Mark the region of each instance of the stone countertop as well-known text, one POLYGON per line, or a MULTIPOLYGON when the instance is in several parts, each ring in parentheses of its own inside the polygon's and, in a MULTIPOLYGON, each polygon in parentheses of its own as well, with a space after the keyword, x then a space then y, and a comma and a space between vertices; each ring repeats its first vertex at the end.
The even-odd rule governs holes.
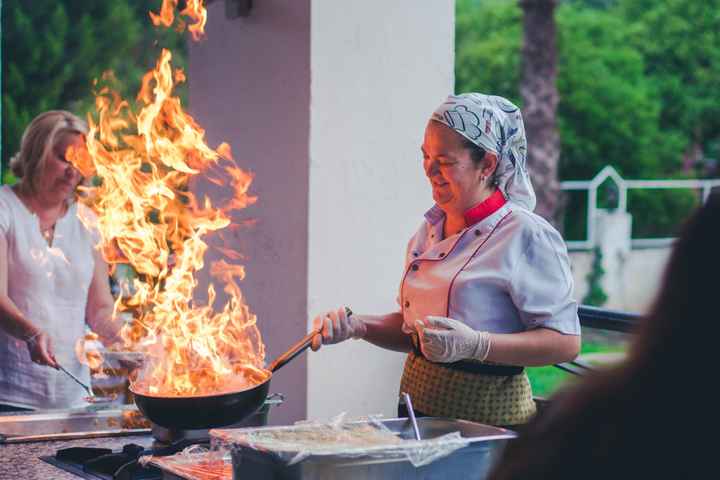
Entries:
POLYGON ((79 478, 75 475, 58 468, 39 459, 40 456, 54 455, 58 449, 73 447, 90 447, 109 448, 115 451, 120 450, 124 444, 135 443, 147 448, 152 444, 153 438, 149 434, 140 436, 128 436, 40 442, 9 444, 0 445, 0 480, 75 480, 79 478))

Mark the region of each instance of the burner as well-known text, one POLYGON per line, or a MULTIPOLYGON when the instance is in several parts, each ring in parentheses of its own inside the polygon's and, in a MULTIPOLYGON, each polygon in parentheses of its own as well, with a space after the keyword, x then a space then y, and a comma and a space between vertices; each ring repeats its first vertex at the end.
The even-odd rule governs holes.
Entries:
MULTIPOLYGON (((54 456, 39 457, 44 461, 85 479, 94 480, 159 480, 163 478, 163 472, 157 467, 139 465, 138 458, 145 455, 162 456, 171 455, 181 451, 191 445, 200 445, 209 447, 210 443, 209 429, 197 430, 168 429, 152 424, 152 433, 154 440, 150 449, 146 449, 136 444, 127 444, 118 452, 103 448, 75 447, 58 450, 54 456)), ((283 394, 273 394, 268 397, 263 407, 245 420, 230 427, 250 427, 266 425, 269 408, 284 402, 283 394)))
POLYGON ((188 429, 169 429, 152 423, 151 431, 154 438, 153 448, 164 448, 176 445, 180 442, 186 442, 187 445, 194 444, 202 444, 210 442, 209 429, 192 430, 188 429))
POLYGON ((141 456, 148 455, 162 456, 174 454, 195 443, 203 443, 187 439, 183 439, 164 447, 147 449, 137 444, 127 444, 118 452, 113 452, 109 449, 85 447, 75 447, 58 450, 55 456, 41 457, 41 459, 57 467, 89 480, 160 480, 164 477, 162 471, 156 467, 142 465, 137 461, 141 456))

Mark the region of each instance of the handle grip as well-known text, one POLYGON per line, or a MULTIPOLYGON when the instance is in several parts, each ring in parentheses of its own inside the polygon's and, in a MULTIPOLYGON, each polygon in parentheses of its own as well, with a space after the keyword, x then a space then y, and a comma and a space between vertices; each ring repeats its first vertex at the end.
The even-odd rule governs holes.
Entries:
MULTIPOLYGON (((315 329, 302 338, 302 339, 292 346, 284 353, 270 364, 267 368, 273 373, 278 370, 291 361, 301 353, 311 346, 313 338, 317 335, 321 334, 321 329, 315 329)), ((353 313, 352 310, 345 306, 345 312, 349 318, 353 313)))

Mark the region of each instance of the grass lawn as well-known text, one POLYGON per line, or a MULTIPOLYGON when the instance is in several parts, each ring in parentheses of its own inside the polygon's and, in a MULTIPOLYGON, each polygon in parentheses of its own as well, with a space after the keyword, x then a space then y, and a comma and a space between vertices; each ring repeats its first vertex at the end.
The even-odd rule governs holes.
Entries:
MULTIPOLYGON (((564 382, 572 380, 579 377, 574 375, 567 373, 553 366, 535 367, 527 368, 527 372, 531 383, 534 395, 541 397, 548 397, 558 389, 564 382)), ((624 343, 610 342, 605 342, 600 339, 593 338, 587 341, 583 341, 580 355, 592 353, 598 353, 621 352, 625 351, 625 347, 624 343)))

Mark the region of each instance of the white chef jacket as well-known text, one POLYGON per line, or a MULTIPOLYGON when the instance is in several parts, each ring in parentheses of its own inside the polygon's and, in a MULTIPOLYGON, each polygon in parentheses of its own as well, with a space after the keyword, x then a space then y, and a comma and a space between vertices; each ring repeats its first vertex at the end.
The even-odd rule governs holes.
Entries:
MULTIPOLYGON (((8 185, 0 187, 0 235, 4 235, 8 244, 7 258, 3 259, 8 268, 8 294, 20 311, 36 326, 47 332, 52 341, 56 358, 59 363, 86 384, 90 382, 89 369, 78 362, 74 350, 75 343, 85 332, 85 310, 94 268, 93 247, 97 239, 80 221, 77 215, 78 208, 88 211, 86 207, 72 204, 64 216, 56 222, 53 244, 50 248, 40 232, 38 217, 30 212, 8 185)), ((65 374, 50 367, 37 365, 31 361, 25 342, 8 335, 0 329, 0 403, 35 409, 70 408, 86 405, 83 399, 87 394, 82 388, 65 374)))
POLYGON ((405 273, 401 282, 399 299, 404 318, 404 330, 413 331, 412 322, 428 315, 446 316, 461 321, 476 330, 498 333, 516 333, 540 327, 549 328, 565 334, 580 335, 580 328, 576 301, 572 299, 573 283, 566 246, 560 234, 541 217, 509 201, 493 213, 456 234, 443 239, 444 212, 436 205, 425 214, 425 220, 408 244, 405 273))

